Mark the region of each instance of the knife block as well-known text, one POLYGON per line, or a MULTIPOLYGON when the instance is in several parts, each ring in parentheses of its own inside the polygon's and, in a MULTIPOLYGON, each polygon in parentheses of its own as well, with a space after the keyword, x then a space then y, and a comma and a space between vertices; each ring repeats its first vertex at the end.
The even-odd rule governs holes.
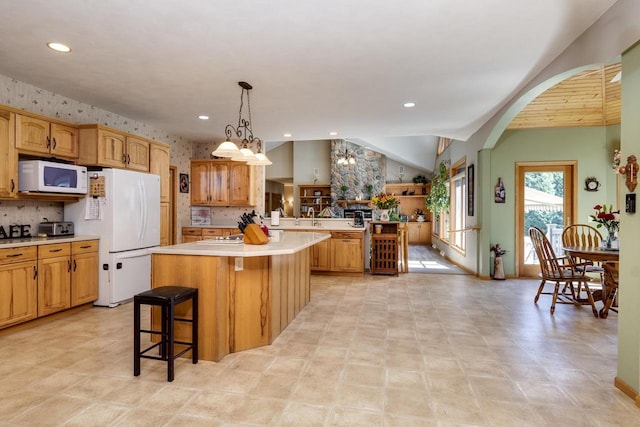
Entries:
POLYGON ((243 239, 245 244, 259 245, 268 243, 269 239, 264 233, 258 224, 248 224, 244 231, 244 237, 243 239))

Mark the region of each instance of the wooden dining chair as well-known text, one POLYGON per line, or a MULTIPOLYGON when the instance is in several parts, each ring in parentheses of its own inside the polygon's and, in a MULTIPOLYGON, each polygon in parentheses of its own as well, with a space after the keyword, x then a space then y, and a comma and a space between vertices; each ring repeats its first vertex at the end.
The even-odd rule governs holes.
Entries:
POLYGON ((614 301, 616 301, 618 293, 618 270, 619 262, 607 262, 602 264, 604 269, 603 278, 604 276, 603 285, 606 290, 606 297, 604 300, 604 306, 599 313, 601 318, 606 319, 610 310, 618 312, 617 307, 614 307, 614 301))
POLYGON ((569 304, 590 304, 594 317, 598 318, 598 313, 592 291, 587 284, 591 280, 585 273, 584 265, 575 264, 571 258, 564 256, 558 257, 549 241, 543 231, 533 226, 529 231, 530 238, 537 255, 541 271, 540 276, 541 282, 534 300, 536 304, 541 294, 553 295, 550 309, 550 313, 554 314, 556 303, 569 304), (578 290, 584 289, 587 295, 586 299, 578 299, 575 284, 578 290), (544 287, 547 282, 554 283, 554 288, 552 292, 544 292, 544 287), (565 285, 561 293, 560 288, 561 284, 565 285))
MULTIPOLYGON (((562 238, 563 246, 582 247, 599 247, 602 240, 602 236, 598 230, 594 227, 586 224, 574 224, 566 227, 563 231, 562 238)), ((598 275, 601 284, 603 283, 603 276, 604 270, 600 263, 595 263, 590 260, 585 260, 578 257, 572 256, 573 262, 578 265, 584 265, 584 267, 586 274, 593 273, 598 275)), ((588 285, 592 287, 592 291, 596 291, 601 285, 588 285)), ((576 297, 580 298, 580 291, 576 297)))

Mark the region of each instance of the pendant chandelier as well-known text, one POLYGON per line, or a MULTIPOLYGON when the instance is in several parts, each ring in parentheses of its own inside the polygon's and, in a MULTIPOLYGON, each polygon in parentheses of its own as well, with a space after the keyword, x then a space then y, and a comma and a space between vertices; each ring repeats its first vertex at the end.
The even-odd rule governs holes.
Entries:
POLYGON ((337 163, 339 165, 352 165, 356 163, 356 158, 354 154, 349 152, 345 148, 345 150, 344 154, 340 153, 338 153, 337 158, 338 156, 337 163))
POLYGON ((253 87, 247 82, 239 82, 238 85, 242 88, 241 95, 238 122, 236 127, 230 124, 225 125, 225 130, 226 140, 217 147, 212 153, 213 156, 228 158, 235 161, 243 161, 250 165, 271 165, 272 163, 263 152, 263 143, 260 138, 254 137, 251 126, 251 114, 249 92, 253 87), (243 118, 243 110, 245 94, 247 102, 248 119, 243 118), (238 146, 231 140, 233 136, 241 140, 238 146), (255 145, 257 152, 255 153, 248 147, 255 145))

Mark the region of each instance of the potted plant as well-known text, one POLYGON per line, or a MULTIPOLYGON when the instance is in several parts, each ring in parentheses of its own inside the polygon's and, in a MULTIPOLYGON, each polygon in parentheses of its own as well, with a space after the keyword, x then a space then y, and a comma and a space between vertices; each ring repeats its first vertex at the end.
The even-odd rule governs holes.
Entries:
POLYGON ((426 184, 430 181, 423 175, 422 174, 415 176, 413 179, 413 183, 416 184, 422 184, 422 194, 426 194, 426 184))
POLYGON ((425 201, 425 206, 430 210, 437 220, 442 212, 447 212, 449 207, 450 200, 447 191, 447 187, 448 171, 445 162, 440 162, 437 173, 434 176, 431 182, 431 190, 425 201))
POLYGON ((368 184, 365 186, 367 194, 367 199, 370 200, 372 199, 373 195, 373 186, 372 184, 368 184))
POLYGON ((348 190, 348 186, 344 185, 343 184, 340 188, 341 194, 340 199, 345 200, 346 198, 346 194, 348 190))
POLYGON ((395 195, 388 193, 383 192, 373 197, 372 202, 380 212, 380 221, 390 221, 389 210, 398 207, 399 202, 395 195))

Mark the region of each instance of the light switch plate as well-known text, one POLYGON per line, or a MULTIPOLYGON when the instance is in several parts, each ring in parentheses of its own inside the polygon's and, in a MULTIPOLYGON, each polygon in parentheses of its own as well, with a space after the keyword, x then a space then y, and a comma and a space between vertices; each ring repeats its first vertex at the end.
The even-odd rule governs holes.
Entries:
POLYGON ((243 258, 241 257, 235 257, 235 262, 234 271, 242 271, 243 269, 243 258))

